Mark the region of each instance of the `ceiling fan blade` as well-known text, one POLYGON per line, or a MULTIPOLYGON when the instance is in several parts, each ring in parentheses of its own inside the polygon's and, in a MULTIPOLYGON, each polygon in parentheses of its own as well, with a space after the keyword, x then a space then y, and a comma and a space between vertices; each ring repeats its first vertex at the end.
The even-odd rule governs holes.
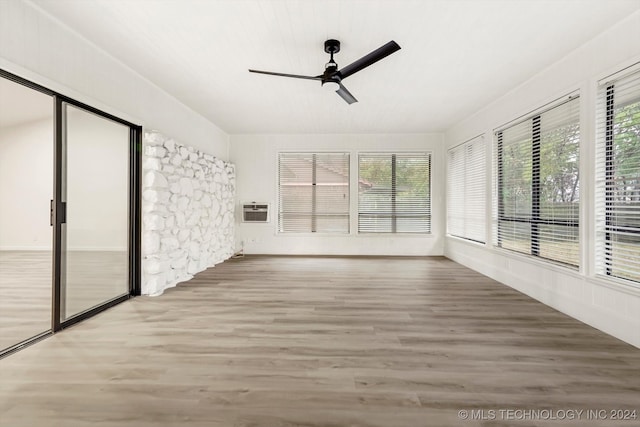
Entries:
POLYGON ((393 40, 352 63, 340 69, 337 73, 342 79, 346 78, 355 73, 369 66, 402 48, 393 40))
POLYGON ((286 77, 303 79, 316 80, 321 80, 322 76, 309 76, 290 74, 280 73, 274 72, 264 71, 249 69, 248 71, 253 73, 257 73, 270 75, 286 77))
POLYGON ((340 88, 335 92, 339 95, 349 104, 353 103, 358 102, 356 98, 341 84, 340 83, 340 88))

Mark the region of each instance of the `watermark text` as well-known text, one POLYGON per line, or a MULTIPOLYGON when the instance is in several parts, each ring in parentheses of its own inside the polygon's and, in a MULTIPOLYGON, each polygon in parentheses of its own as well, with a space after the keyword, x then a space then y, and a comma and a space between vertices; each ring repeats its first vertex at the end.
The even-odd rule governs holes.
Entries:
POLYGON ((638 410, 634 409, 533 409, 503 408, 501 409, 462 409, 458 411, 458 418, 462 420, 485 421, 497 420, 520 421, 544 421, 603 420, 634 421, 638 420, 638 410))

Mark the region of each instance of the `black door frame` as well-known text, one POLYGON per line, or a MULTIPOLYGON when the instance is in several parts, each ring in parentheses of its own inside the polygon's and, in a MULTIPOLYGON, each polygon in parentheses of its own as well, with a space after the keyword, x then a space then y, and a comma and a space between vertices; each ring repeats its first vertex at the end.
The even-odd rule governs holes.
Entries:
POLYGON ((0 349, 0 357, 13 353, 41 339, 103 311, 130 298, 141 294, 141 182, 142 148, 142 127, 47 88, 4 70, 0 69, 0 77, 30 88, 52 97, 54 121, 54 178, 52 217, 53 222, 52 297, 52 310, 51 329, 6 349, 0 349), (61 322, 62 290, 61 274, 62 264, 62 249, 63 241, 62 224, 66 222, 66 208, 62 200, 63 179, 64 137, 65 122, 64 109, 65 103, 129 127, 129 225, 128 249, 129 253, 129 290, 128 294, 112 299, 61 322))

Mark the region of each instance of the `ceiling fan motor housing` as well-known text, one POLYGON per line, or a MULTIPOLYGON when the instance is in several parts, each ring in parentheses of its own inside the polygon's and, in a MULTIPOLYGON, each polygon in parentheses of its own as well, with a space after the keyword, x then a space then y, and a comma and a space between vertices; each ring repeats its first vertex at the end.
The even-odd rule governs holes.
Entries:
POLYGON ((340 41, 333 39, 329 39, 324 42, 324 48, 325 52, 331 55, 330 61, 325 65, 325 70, 322 77, 321 82, 322 87, 327 83, 334 83, 326 86, 328 88, 332 88, 336 90, 339 84, 341 79, 337 72, 337 67, 338 67, 333 58, 333 54, 340 52, 340 41))
POLYGON ((339 84, 341 79, 339 75, 337 73, 337 65, 334 63, 329 63, 326 67, 321 80, 322 85, 323 85, 328 82, 334 82, 339 84))
POLYGON ((329 39, 324 42, 324 49, 326 53, 333 54, 338 53, 340 50, 340 41, 333 39, 329 39))

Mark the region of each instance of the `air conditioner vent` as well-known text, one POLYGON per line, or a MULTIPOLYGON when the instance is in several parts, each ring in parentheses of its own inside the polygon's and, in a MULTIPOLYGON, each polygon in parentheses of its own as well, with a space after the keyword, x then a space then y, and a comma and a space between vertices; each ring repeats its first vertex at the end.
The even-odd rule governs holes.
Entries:
POLYGON ((262 203, 252 202, 250 203, 244 203, 242 206, 242 221, 245 222, 261 223, 265 223, 269 222, 269 203, 262 203))

